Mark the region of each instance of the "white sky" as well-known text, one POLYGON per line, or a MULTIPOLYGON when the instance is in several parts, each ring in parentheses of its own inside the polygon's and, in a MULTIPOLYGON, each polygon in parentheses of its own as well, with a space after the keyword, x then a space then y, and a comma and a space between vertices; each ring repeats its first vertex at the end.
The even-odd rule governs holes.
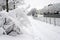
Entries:
POLYGON ((54 3, 60 3, 60 0, 25 0, 26 3, 31 5, 31 8, 35 8, 40 9, 47 5, 51 3, 53 4, 54 3))

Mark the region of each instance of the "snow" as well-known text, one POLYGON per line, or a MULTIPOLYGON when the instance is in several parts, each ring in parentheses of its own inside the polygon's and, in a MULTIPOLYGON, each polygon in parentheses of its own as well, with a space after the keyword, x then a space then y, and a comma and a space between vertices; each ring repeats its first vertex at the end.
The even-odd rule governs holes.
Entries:
POLYGON ((18 32, 21 32, 20 35, 14 36, 13 37, 14 33, 16 35, 16 34, 13 30, 12 37, 10 33, 10 35, 2 35, 3 31, 4 32, 6 31, 2 28, 0 28, 1 36, 0 35, 0 40, 60 40, 60 27, 59 26, 55 26, 51 24, 45 23, 37 20, 33 18, 31 17, 33 16, 28 16, 24 13, 22 9, 17 8, 17 9, 14 10, 9 12, 10 13, 8 13, 4 11, 0 13, 2 15, 4 16, 2 17, 5 17, 13 21, 9 24, 11 25, 5 25, 9 27, 13 24, 15 24, 16 28, 15 26, 15 30, 18 32), (17 31, 17 28, 16 27, 20 28, 20 31, 17 31), (14 14, 13 15, 13 13, 14 13, 14 14))
POLYGON ((36 34, 34 34, 38 37, 35 38, 39 37, 37 38, 41 38, 41 40, 60 40, 60 27, 59 26, 55 26, 50 24, 47 24, 43 22, 36 20, 30 18, 32 24, 34 28, 32 29, 35 29, 36 34))
MULTIPOLYGON (((13 27, 12 26, 13 24, 15 24, 15 26, 18 26, 20 28, 24 26, 27 26, 28 23, 27 22, 29 22, 26 20, 27 19, 26 16, 24 17, 23 11, 20 10, 19 8, 19 11, 17 9, 8 13, 7 12, 3 11, 0 13, 1 14, 1 16, 4 16, 2 17, 2 20, 0 20, 1 21, 1 25, 3 25, 4 21, 2 21, 2 20, 4 20, 4 18, 7 18, 8 20, 7 20, 7 25, 4 25, 4 29, 6 29, 6 30, 10 31, 13 27), (20 18, 24 18, 20 20, 20 18), (13 14, 15 12, 16 14, 13 14), (17 14, 17 17, 16 17, 16 14, 17 14), (11 20, 10 22, 9 20, 11 20), (20 15, 21 12, 21 15, 20 15), (26 25, 25 25, 26 22, 26 25), (14 15, 12 16, 12 15, 14 15)), ((15 29, 14 30, 16 30, 17 29, 17 27, 15 27, 15 29)), ((1 18, 0 19, 1 19, 1 18)))
POLYGON ((1 26, 0 29, 0 36, 4 34, 2 33, 5 32, 5 31, 1 26))
POLYGON ((52 6, 45 6, 42 10, 41 8, 40 13, 45 13, 43 12, 47 13, 49 10, 50 13, 54 13, 55 12, 60 11, 60 3, 56 3, 54 4, 50 5, 52 6))
POLYGON ((34 40, 32 38, 25 34, 26 35, 22 35, 15 37, 5 35, 1 36, 0 35, 0 40, 34 40))
MULTIPOLYGON (((5 36, 3 36, 3 38, 5 38, 5 36, 8 37, 8 39, 10 39, 11 40, 11 38, 13 39, 12 37, 10 38, 9 36, 10 35, 10 36, 15 36, 16 35, 16 32, 21 34, 21 35, 18 37, 17 40, 19 39, 21 39, 21 40, 23 39, 23 40, 25 40, 24 37, 22 39, 20 37, 22 35, 23 36, 22 34, 24 34, 24 36, 26 36, 25 38, 26 38, 26 40, 30 39, 33 40, 30 36, 31 36, 31 30, 30 27, 31 27, 30 22, 28 21, 28 19, 25 13, 25 15, 22 9, 20 9, 18 8, 12 11, 10 11, 9 13, 5 12, 5 11, 0 12, 1 16, 4 16, 2 17, 3 19, 4 20, 4 18, 7 18, 7 24, 6 25, 4 25, 4 29, 5 31, 9 32, 10 30, 12 30, 13 27, 13 30, 17 31, 15 32, 14 31, 9 34, 8 36, 5 35, 5 36), (15 25, 14 27, 12 25, 15 25), (10 22, 9 20, 11 20, 10 22), (20 28, 20 31, 19 31, 20 28), (15 13, 13 14, 13 13, 15 13), (21 33, 20 32, 21 32, 21 33), (15 34, 15 35, 14 34, 15 34), (29 35, 29 36, 28 35, 29 35)), ((1 31, 1 34, 3 34, 3 31, 1 31)), ((3 29, 3 26, 2 26, 2 29, 3 29)), ((5 40, 5 39, 2 39, 2 40, 5 40)), ((0 21, 2 21, 1 19, 0 21)), ((2 23, 4 23, 4 21, 2 23)), ((18 36, 18 33, 17 36, 18 36)), ((3 25, 3 24, 2 25, 3 25)), ((2 36, 1 36, 2 37, 2 36)), ((6 40, 7 40, 7 39, 6 40)))

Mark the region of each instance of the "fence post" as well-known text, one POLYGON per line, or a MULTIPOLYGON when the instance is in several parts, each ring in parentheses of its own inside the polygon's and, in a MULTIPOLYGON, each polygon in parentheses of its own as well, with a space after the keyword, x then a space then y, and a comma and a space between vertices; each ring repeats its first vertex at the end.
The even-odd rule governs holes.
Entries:
POLYGON ((47 22, 47 16, 46 18, 46 24, 47 22))
POLYGON ((50 18, 50 25, 51 23, 51 16, 50 18))
POLYGON ((54 17, 54 24, 56 27, 56 19, 54 17))

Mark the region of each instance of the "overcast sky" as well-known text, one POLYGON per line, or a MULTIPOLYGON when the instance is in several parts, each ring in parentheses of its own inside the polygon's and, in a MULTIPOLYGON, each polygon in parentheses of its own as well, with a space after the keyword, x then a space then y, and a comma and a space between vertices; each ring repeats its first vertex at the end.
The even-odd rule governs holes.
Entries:
POLYGON ((31 5, 31 8, 34 8, 41 9, 45 6, 51 3, 52 4, 56 3, 60 3, 60 0, 25 0, 26 3, 31 5))

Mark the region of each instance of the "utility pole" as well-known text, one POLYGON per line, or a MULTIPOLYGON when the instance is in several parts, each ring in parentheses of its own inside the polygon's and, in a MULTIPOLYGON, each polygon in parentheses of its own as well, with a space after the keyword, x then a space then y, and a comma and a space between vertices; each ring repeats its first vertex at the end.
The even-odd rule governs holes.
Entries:
POLYGON ((6 0, 6 11, 9 12, 8 4, 8 0, 6 0))

